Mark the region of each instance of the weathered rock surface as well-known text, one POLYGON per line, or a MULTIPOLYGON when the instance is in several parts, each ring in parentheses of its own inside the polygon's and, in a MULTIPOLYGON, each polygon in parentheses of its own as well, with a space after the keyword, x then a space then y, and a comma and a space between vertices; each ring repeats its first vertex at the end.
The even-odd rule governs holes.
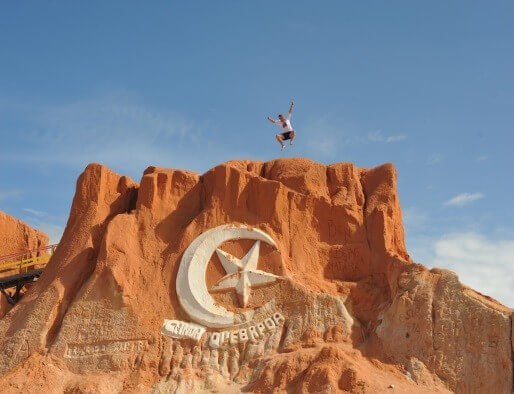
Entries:
POLYGON ((31 227, 27 224, 18 219, 0 211, 0 256, 22 253, 28 250, 34 250, 48 245, 48 236, 44 233, 31 227))
MULTIPOLYGON (((512 392, 512 310, 460 284, 455 274, 441 270, 429 270, 411 260, 406 250, 394 167, 388 164, 372 169, 362 169, 346 162, 327 166, 304 159, 282 159, 269 162, 237 161, 222 164, 201 175, 187 171, 149 167, 138 184, 95 163, 88 166, 77 182, 77 188, 64 236, 42 277, 17 306, 0 321, 0 388, 2 392, 34 391, 75 392, 181 392, 202 391, 387 392, 392 384, 395 392, 512 392), (165 318, 192 322, 176 294, 176 278, 184 251, 201 233, 225 224, 261 229, 272 238, 278 247, 262 244, 257 269, 280 277, 275 281, 252 290, 248 305, 242 307, 236 290, 210 293, 215 302, 243 319, 236 328, 260 333, 250 339, 228 336, 222 346, 213 346, 213 333, 224 331, 208 327, 201 340, 171 338, 160 333, 165 318), (270 316, 277 312, 285 319, 269 323, 270 316)), ((224 277, 226 269, 214 252, 203 279, 210 289, 224 277)), ((246 239, 224 242, 222 250, 241 260, 254 243, 246 239)))
MULTIPOLYGON (((1 256, 0 264, 3 262, 10 262, 18 260, 22 258, 20 254, 29 251, 34 251, 40 248, 45 248, 48 244, 49 237, 44 233, 31 227, 20 220, 0 211, 0 258, 1 256)), ((0 319, 12 308, 3 295, 0 295, 0 319)), ((3 272, 0 276, 18 273, 13 271, 11 272, 3 272)))

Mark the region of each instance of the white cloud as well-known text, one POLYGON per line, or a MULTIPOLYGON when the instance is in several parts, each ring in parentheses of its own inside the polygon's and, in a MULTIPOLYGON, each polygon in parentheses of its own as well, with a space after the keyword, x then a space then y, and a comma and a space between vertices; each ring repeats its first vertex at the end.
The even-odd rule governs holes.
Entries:
POLYGON ((407 138, 407 134, 384 135, 381 130, 371 133, 366 136, 353 133, 343 126, 335 125, 329 120, 333 117, 327 116, 319 116, 321 117, 311 119, 307 121, 305 127, 302 131, 302 139, 306 141, 305 146, 308 147, 308 153, 320 156, 327 159, 337 159, 341 157, 341 152, 351 146, 362 145, 371 142, 391 143, 401 141, 407 138))
POLYGON ((318 138, 310 142, 309 147, 324 157, 334 157, 337 151, 336 147, 338 144, 336 139, 328 136, 323 136, 325 137, 318 138))
POLYGON ((41 220, 40 217, 24 217, 23 220, 27 222, 30 226, 41 231, 45 233, 49 236, 49 240, 50 244, 57 244, 60 240, 64 231, 64 227, 61 223, 65 222, 59 219, 60 218, 49 215, 45 215, 45 220, 41 220))
POLYGON ((0 147, 0 160, 15 162, 23 160, 45 165, 53 165, 66 166, 80 169, 90 162, 100 162, 124 173, 140 174, 148 165, 171 165, 194 169, 198 169, 206 160, 197 154, 197 147, 201 146, 202 136, 199 125, 176 112, 165 109, 159 110, 143 105, 129 93, 116 93, 92 99, 79 101, 68 104, 49 106, 19 106, 11 105, 10 113, 18 112, 26 121, 25 131, 16 132, 18 144, 24 151, 4 150, 0 147))
POLYGON ((477 200, 484 198, 484 194, 476 192, 478 193, 462 193, 452 198, 445 202, 444 201, 444 205, 449 206, 460 206, 465 205, 477 200))
POLYGON ((441 163, 441 162, 443 158, 442 154, 436 153, 429 156, 426 162, 427 165, 435 165, 441 163))
POLYGON ((400 141, 407 139, 407 135, 403 134, 392 135, 386 136, 380 131, 382 130, 379 130, 368 134, 368 140, 372 142, 384 142, 388 143, 400 141))
POLYGON ((23 208, 23 211, 27 213, 21 218, 32 227, 37 229, 45 233, 49 236, 50 242, 51 244, 55 244, 59 242, 62 236, 64 229, 64 223, 66 223, 65 217, 52 214, 46 212, 31 208, 23 208))
POLYGON ((29 208, 23 208, 24 211, 37 217, 43 217, 49 215, 45 212, 29 208))
POLYGON ((387 137, 386 141, 387 143, 399 141, 405 140, 407 137, 407 135, 401 134, 399 135, 392 135, 388 137, 387 137))
POLYGON ((496 240, 477 233, 454 233, 443 236, 433 243, 434 253, 433 265, 442 268, 447 268, 457 273, 462 282, 482 293, 493 297, 510 307, 514 307, 514 240, 496 240))
POLYGON ((18 197, 20 194, 21 196, 21 191, 17 190, 13 190, 11 191, 0 191, 0 201, 8 199, 18 197))
POLYGON ((488 159, 488 156, 487 155, 483 155, 478 157, 477 156, 477 161, 484 161, 488 159))
POLYGON ((49 236, 49 240, 50 244, 55 244, 59 243, 63 233, 64 229, 62 226, 54 224, 48 223, 44 223, 44 222, 39 225, 38 224, 37 228, 45 233, 49 236))
POLYGON ((346 132, 341 127, 336 127, 330 122, 328 117, 323 116, 316 119, 312 119, 308 121, 304 131, 302 133, 302 138, 305 138, 306 145, 311 153, 318 155, 324 158, 333 159, 337 157, 343 147, 350 144, 355 143, 355 141, 351 141, 346 132))
POLYGON ((402 214, 404 226, 407 234, 412 232, 416 232, 423 229, 423 228, 429 221, 429 217, 427 213, 415 207, 410 207, 402 210, 402 214))

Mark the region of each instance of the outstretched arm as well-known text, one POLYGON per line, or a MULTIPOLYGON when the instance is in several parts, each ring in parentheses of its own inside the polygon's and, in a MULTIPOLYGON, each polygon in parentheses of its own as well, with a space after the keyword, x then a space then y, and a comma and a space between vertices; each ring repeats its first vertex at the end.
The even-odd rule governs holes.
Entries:
POLYGON ((294 101, 291 101, 290 107, 288 113, 288 119, 290 119, 292 114, 292 112, 294 105, 294 101))
POLYGON ((272 123, 277 124, 280 122, 277 120, 275 120, 268 116, 267 119, 272 123))

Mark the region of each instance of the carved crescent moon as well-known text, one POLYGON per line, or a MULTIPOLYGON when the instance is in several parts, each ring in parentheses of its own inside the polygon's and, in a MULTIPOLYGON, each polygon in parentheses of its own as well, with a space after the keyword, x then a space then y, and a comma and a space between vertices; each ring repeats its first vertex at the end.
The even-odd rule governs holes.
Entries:
POLYGON ((250 229, 244 226, 226 225, 221 225, 203 233, 194 240, 185 251, 181 260, 176 281, 176 288, 180 304, 192 320, 209 327, 220 328, 231 326, 235 324, 235 314, 216 304, 214 300, 208 291, 205 278, 208 262, 218 246, 224 242, 235 239, 247 239, 260 240, 276 247, 274 240, 266 233, 258 229, 250 229))

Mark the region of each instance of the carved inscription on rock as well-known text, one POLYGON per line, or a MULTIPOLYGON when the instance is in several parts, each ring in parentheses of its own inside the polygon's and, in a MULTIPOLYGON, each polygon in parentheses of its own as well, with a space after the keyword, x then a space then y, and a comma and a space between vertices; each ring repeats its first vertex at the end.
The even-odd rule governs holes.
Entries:
POLYGON ((365 262, 366 261, 366 257, 369 252, 364 244, 342 245, 334 246, 330 249, 328 257, 330 261, 328 267, 331 269, 326 273, 331 277, 337 279, 352 280, 356 280, 360 278, 368 272, 368 267, 365 262))
POLYGON ((148 340, 119 340, 115 341, 87 344, 68 344, 65 356, 67 358, 76 358, 92 356, 109 355, 121 353, 134 353, 146 350, 148 346, 148 340))
POLYGON ((206 331, 205 327, 197 324, 176 320, 165 320, 163 325, 161 329, 162 334, 170 337, 179 339, 182 338, 190 338, 198 341, 206 331))
POLYGON ((272 316, 257 324, 244 328, 236 330, 217 332, 211 333, 209 339, 209 347, 216 348, 222 347, 225 345, 235 345, 249 341, 253 342, 262 339, 266 333, 274 331, 279 325, 285 321, 284 315, 276 311, 272 316))

